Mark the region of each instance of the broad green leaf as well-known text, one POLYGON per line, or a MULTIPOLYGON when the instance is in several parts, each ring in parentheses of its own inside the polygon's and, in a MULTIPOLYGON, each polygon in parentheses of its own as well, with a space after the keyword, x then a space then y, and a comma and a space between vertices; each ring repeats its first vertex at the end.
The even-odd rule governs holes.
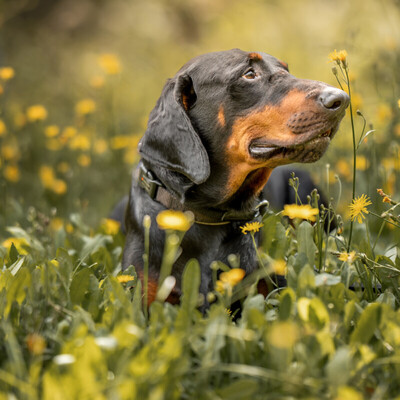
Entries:
POLYGON ((300 295, 308 295, 310 291, 311 290, 315 288, 315 274, 312 268, 307 264, 304 267, 300 272, 298 277, 297 288, 297 293, 300 295))
POLYGON ((81 304, 84 297, 89 288, 90 282, 90 276, 94 273, 88 268, 83 268, 82 270, 75 274, 72 280, 70 287, 70 296, 72 303, 79 305, 81 304))
POLYGON ((313 239, 314 229, 309 222, 303 221, 299 226, 297 231, 298 249, 299 253, 303 253, 307 255, 308 262, 310 266, 315 266, 315 257, 317 252, 317 248, 315 244, 313 239))
POLYGON ((352 361, 352 355, 350 349, 347 347, 340 347, 336 352, 326 366, 326 373, 329 381, 332 386, 343 385, 347 383, 351 379, 352 361))
POLYGON ((20 269, 23 265, 25 260, 25 257, 22 256, 13 263, 8 269, 13 276, 17 275, 16 274, 20 269))
POLYGON ((227 400, 238 400, 249 399, 257 393, 259 389, 259 386, 256 380, 246 378, 242 378, 216 391, 220 399, 227 400))
POLYGON ((309 322, 317 329, 321 329, 327 325, 330 321, 329 314, 323 302, 317 296, 311 300, 309 304, 308 311, 309 322))
POLYGON ((279 310, 279 319, 282 320, 287 320, 291 315, 294 304, 295 298, 295 294, 292 288, 286 288, 282 293, 280 297, 279 310))
POLYGON ((13 278, 9 281, 9 285, 7 289, 7 303, 4 312, 4 316, 7 317, 11 309, 13 302, 15 301, 20 305, 26 297, 26 289, 30 286, 31 282, 31 275, 29 271, 26 267, 22 267, 13 278))
POLYGON ((197 307, 198 303, 200 282, 200 268, 199 264, 197 260, 191 259, 187 264, 183 273, 182 280, 182 291, 183 295, 181 301, 181 307, 190 313, 197 307))
POLYGON ((351 336, 350 341, 351 344, 358 343, 362 343, 367 344, 373 336, 374 332, 379 326, 382 310, 382 305, 378 303, 372 303, 366 307, 361 315, 351 336))

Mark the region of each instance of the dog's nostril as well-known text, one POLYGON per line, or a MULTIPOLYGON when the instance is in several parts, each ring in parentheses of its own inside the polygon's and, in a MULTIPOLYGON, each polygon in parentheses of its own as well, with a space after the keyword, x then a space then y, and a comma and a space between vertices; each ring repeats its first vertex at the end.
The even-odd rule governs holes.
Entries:
POLYGON ((328 88, 323 90, 319 97, 319 101, 322 105, 326 109, 334 111, 344 109, 349 105, 349 96, 343 91, 339 89, 332 88, 328 88))

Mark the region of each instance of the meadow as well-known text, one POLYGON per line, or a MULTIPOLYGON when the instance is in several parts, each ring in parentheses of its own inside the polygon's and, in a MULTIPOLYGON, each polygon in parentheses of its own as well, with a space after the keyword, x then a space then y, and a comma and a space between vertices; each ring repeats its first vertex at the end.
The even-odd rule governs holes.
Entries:
MULTIPOLYGON (((306 1, 302 2, 240 1, 165 1, 97 3, 91 0, 54 3, 42 0, 30 8, 22 1, 0 7, 0 368, 0 399, 301 399, 400 399, 400 212, 400 6, 398 1, 306 1), (142 304, 142 287, 133 267, 121 272, 121 257, 125 239, 117 223, 107 217, 114 204, 129 190, 131 171, 139 159, 136 146, 146 126, 147 118, 166 80, 188 59, 200 53, 233 47, 266 51, 288 62, 291 72, 298 77, 322 80, 348 91, 352 102, 339 131, 326 155, 316 164, 305 166, 330 200, 329 208, 316 207, 316 193, 310 193, 309 203, 266 212, 261 226, 243 226, 243 234, 253 235, 259 227, 264 231, 264 240, 258 251, 263 274, 285 274, 289 287, 274 290, 265 298, 256 292, 254 282, 243 277, 238 260, 233 255, 229 265, 214 262, 209 268, 215 279, 215 290, 207 295, 213 303, 205 316, 198 310, 200 273, 196 259, 189 262, 184 272, 181 304, 175 306, 162 302, 169 294, 165 286, 149 310, 142 304), (238 319, 229 311, 232 301, 242 300, 242 314, 238 319), (337 226, 328 235, 322 226, 333 219, 337 226)), ((162 226, 171 237, 180 237, 191 224, 180 214, 183 225, 162 226)), ((294 175, 290 183, 296 191, 298 183, 294 175)))

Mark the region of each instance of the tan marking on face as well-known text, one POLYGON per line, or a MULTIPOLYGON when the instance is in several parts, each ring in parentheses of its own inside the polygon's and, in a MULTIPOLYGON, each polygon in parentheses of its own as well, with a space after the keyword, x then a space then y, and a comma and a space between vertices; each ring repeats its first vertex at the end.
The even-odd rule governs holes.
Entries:
POLYGON ((288 69, 288 64, 286 62, 279 60, 278 60, 281 65, 285 68, 288 69))
POLYGON ((249 54, 249 58, 255 60, 261 60, 262 58, 262 57, 259 53, 255 52, 253 52, 249 54))
MULTIPOLYGON (((283 147, 300 143, 304 140, 301 135, 293 133, 287 126, 287 122, 292 115, 304 110, 311 110, 315 108, 315 101, 305 98, 305 93, 297 90, 291 90, 278 106, 267 106, 260 110, 252 113, 244 117, 238 118, 235 122, 232 129, 232 133, 228 141, 226 149, 226 157, 230 172, 228 179, 226 190, 226 198, 228 198, 236 192, 242 185, 249 174, 256 169, 265 168, 272 170, 276 166, 267 160, 257 160, 250 156, 248 149, 251 141, 255 139, 262 139, 275 145, 283 147)), ((265 185, 269 177, 269 173, 263 181, 265 185)), ((261 190, 262 186, 256 189, 261 190)), ((284 164, 284 159, 280 164, 284 164)))
POLYGON ((222 104, 219 108, 218 115, 218 122, 221 127, 224 127, 226 123, 225 118, 224 109, 222 104))

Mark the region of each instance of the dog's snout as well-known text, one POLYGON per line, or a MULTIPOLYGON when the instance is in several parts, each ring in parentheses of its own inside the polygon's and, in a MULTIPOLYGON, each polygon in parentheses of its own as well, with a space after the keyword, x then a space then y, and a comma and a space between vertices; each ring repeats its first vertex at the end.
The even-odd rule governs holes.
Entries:
POLYGON ((325 88, 321 93, 318 99, 320 104, 326 109, 332 111, 337 111, 346 109, 348 107, 350 99, 346 92, 342 90, 334 88, 325 88))

